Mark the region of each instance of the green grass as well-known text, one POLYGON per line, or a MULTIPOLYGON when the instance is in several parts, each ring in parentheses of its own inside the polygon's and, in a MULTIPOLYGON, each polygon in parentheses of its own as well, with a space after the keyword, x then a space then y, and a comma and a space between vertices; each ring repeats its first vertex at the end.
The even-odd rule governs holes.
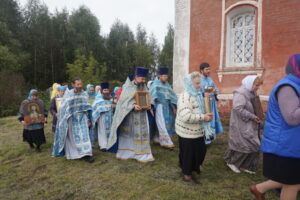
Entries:
MULTIPOLYGON (((251 184, 260 182, 266 179, 262 176, 261 167, 256 175, 240 174, 235 174, 228 169, 224 163, 223 156, 227 146, 227 134, 218 137, 218 140, 209 147, 204 166, 200 179, 203 185, 195 185, 183 182, 181 178, 180 170, 178 167, 178 147, 172 152, 163 149, 155 145, 151 147, 156 161, 144 164, 131 160, 125 161, 117 160, 113 154, 109 153, 102 153, 98 149, 94 149, 95 163, 91 164, 85 162, 81 160, 74 160, 70 161, 63 158, 51 158, 51 148, 53 140, 53 135, 50 130, 50 122, 46 126, 46 130, 47 144, 42 146, 42 153, 36 153, 30 149, 28 145, 22 141, 22 126, 17 122, 16 117, 0 118, 0 200, 13 199, 32 200, 47 199, 51 200, 74 199, 78 200, 111 199, 117 200, 122 199, 152 199, 177 200, 188 199, 211 200, 252 200, 253 198, 248 189, 251 184)), ((273 200, 279 198, 274 191, 267 194, 267 199, 273 200)), ((176 145, 178 140, 174 138, 176 145)))

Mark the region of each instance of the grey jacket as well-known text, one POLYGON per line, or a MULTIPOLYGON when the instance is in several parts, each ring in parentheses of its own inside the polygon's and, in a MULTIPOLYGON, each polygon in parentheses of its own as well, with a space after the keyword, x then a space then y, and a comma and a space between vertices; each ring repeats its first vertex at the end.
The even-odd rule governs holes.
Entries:
POLYGON ((242 87, 233 92, 234 96, 233 97, 233 106, 231 114, 230 123, 229 138, 228 145, 229 149, 240 152, 244 153, 248 153, 259 152, 260 146, 260 141, 258 137, 258 125, 253 119, 256 117, 254 113, 254 109, 252 105, 251 100, 255 95, 254 93, 250 92, 242 87))

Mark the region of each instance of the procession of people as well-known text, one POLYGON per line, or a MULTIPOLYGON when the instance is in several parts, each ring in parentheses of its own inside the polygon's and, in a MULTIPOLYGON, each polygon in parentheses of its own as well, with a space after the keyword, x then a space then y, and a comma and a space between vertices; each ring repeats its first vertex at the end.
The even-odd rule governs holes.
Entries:
MULTIPOLYGON (((53 117, 52 130, 54 134, 54 139, 52 157, 66 157, 66 159, 81 159, 90 163, 94 162, 93 151, 96 147, 103 152, 114 153, 116 158, 122 160, 133 159, 143 163, 150 162, 155 160, 151 147, 152 142, 168 150, 173 150, 178 145, 179 149, 179 164, 184 182, 201 183, 193 173, 199 174, 207 152, 207 146, 213 145, 218 135, 224 133, 218 109, 218 96, 220 92, 210 75, 210 65, 205 62, 199 66, 200 72, 192 72, 184 77, 184 91, 180 94, 176 94, 168 82, 169 68, 159 66, 156 78, 147 85, 148 69, 143 67, 136 67, 134 76, 129 74, 125 83, 111 91, 109 82, 103 82, 97 86, 89 84, 83 90, 83 83, 80 78, 73 78, 71 87, 65 84, 60 85, 55 82, 52 87, 50 112, 53 117), (176 134, 178 138, 178 144, 174 143, 176 134)), ((281 199, 295 200, 300 187, 300 99, 300 53, 290 57, 286 69, 287 75, 274 88, 270 96, 263 135, 261 131, 265 119, 258 114, 253 99, 259 98, 258 91, 263 82, 263 78, 256 75, 248 75, 242 80, 241 87, 234 90, 228 137, 228 146, 224 156, 224 160, 229 169, 236 173, 243 172, 254 175, 257 171, 260 152, 263 152, 263 173, 269 180, 259 184, 251 186, 250 190, 257 200, 265 200, 265 192, 271 189, 281 188, 281 199)), ((45 143, 44 126, 47 120, 48 112, 42 100, 38 98, 38 91, 33 89, 21 104, 18 118, 24 128, 23 133, 23 140, 29 143, 30 148, 35 148, 37 152, 41 152, 41 145, 45 143)))

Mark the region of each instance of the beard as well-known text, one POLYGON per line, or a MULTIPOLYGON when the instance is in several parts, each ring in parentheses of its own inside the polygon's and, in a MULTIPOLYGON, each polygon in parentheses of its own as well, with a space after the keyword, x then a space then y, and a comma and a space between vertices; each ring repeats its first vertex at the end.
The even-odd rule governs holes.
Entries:
POLYGON ((205 78, 206 77, 209 77, 210 76, 210 72, 206 73, 204 73, 205 78))
POLYGON ((110 100, 111 98, 110 94, 108 93, 102 93, 102 96, 104 100, 110 100))
POLYGON ((145 89, 143 88, 147 85, 144 83, 136 83, 137 89, 139 91, 141 91, 145 89))
POLYGON ((78 93, 82 92, 82 88, 74 88, 74 92, 77 93, 78 93))

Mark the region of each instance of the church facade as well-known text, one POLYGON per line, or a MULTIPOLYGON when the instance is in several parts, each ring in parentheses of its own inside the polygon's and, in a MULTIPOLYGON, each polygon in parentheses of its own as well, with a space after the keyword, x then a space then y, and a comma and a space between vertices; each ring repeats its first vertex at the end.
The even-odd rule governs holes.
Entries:
POLYGON ((208 62, 211 66, 211 75, 221 92, 219 106, 221 111, 225 112, 232 97, 232 91, 240 86, 243 78, 248 75, 261 75, 264 79, 264 83, 259 92, 263 101, 267 101, 270 92, 275 84, 284 76, 285 70, 285 66, 289 56, 296 53, 300 53, 300 0, 176 0, 174 55, 173 66, 174 87, 176 92, 179 93, 183 90, 183 76, 188 73, 194 71, 199 71, 199 65, 203 62, 208 62))

